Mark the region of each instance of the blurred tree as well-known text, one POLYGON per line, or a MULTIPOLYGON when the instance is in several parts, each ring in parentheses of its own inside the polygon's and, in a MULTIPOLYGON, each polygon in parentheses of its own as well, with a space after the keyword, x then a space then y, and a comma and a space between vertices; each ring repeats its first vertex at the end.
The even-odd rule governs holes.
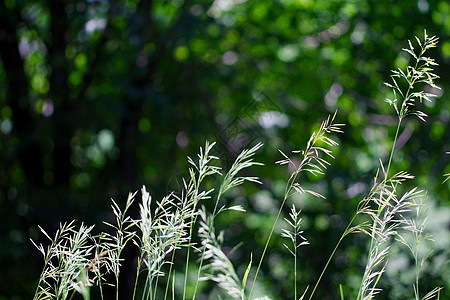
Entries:
MULTIPOLYGON (((303 288, 314 281, 359 200, 365 193, 378 165, 378 157, 386 160, 393 134, 393 113, 383 101, 389 91, 380 84, 389 78, 390 68, 406 66, 409 58, 400 51, 414 35, 422 35, 424 27, 431 34, 441 37, 440 47, 433 54, 440 65, 436 72, 443 77, 438 99, 424 108, 430 116, 426 125, 410 119, 402 131, 395 167, 409 170, 417 176, 417 185, 427 188, 432 202, 448 210, 449 184, 441 185, 449 143, 448 75, 450 59, 450 5, 445 0, 393 1, 312 1, 308 0, 250 1, 219 0, 213 1, 161 0, 121 1, 2 0, 0 4, 0 234, 1 241, 0 254, 0 298, 28 298, 33 293, 42 262, 28 239, 40 240, 37 224, 53 232, 60 222, 74 218, 93 224, 110 217, 108 199, 123 200, 128 192, 146 183, 156 198, 177 187, 177 181, 186 174, 186 155, 193 156, 206 139, 219 141, 218 152, 224 159, 232 158, 236 151, 259 140, 267 144, 259 158, 267 166, 253 171, 265 180, 262 189, 248 185, 246 197, 243 190, 230 196, 230 201, 240 201, 249 205, 249 214, 243 219, 236 216, 225 217, 217 225, 225 228, 234 222, 243 226, 229 226, 226 243, 231 247, 245 241, 233 260, 245 270, 246 253, 261 248, 268 231, 266 225, 278 202, 287 173, 271 163, 279 159, 277 147, 286 152, 303 147, 318 120, 339 108, 338 120, 348 123, 336 160, 326 176, 320 179, 304 178, 328 197, 327 201, 302 199, 306 235, 312 244, 302 249, 305 261, 300 264, 303 288)), ((333 299, 340 282, 349 290, 357 284, 366 239, 356 237, 347 241, 326 276, 317 297, 333 299)), ((291 294, 287 256, 281 247, 270 252, 263 270, 263 288, 276 297, 291 294)), ((449 282, 449 274, 429 269, 430 285, 449 282)), ((436 258, 448 256, 445 242, 436 249, 436 258)), ((133 278, 133 266, 129 263, 127 278, 133 278)), ((124 283, 123 300, 130 294, 124 283)), ((448 214, 440 224, 448 227, 448 214)))

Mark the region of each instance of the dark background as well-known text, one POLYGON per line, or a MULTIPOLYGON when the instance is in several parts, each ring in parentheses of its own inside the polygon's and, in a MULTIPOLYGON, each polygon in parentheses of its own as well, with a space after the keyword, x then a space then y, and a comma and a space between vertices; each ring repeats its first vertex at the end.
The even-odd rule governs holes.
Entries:
MULTIPOLYGON (((217 220, 217 229, 225 229, 225 246, 232 247, 242 241, 243 245, 232 258, 241 277, 245 270, 250 250, 258 259, 278 208, 288 175, 286 168, 273 164, 280 159, 278 148, 286 152, 303 147, 320 120, 338 109, 337 122, 346 123, 345 134, 337 137, 341 146, 335 151, 336 159, 325 176, 317 179, 304 176, 304 184, 324 194, 328 199, 295 198, 297 206, 303 210, 305 236, 312 244, 301 248, 299 264, 299 290, 312 285, 360 200, 366 195, 381 159, 386 163, 395 130, 394 112, 384 100, 391 92, 381 82, 389 80, 390 69, 407 66, 410 57, 400 50, 416 35, 422 38, 424 29, 440 38, 439 47, 429 53, 439 64, 435 72, 442 77, 437 82, 441 89, 435 102, 420 106, 430 115, 426 124, 409 117, 403 126, 393 166, 393 170, 408 170, 417 178, 410 185, 428 189, 430 212, 429 230, 435 235, 434 254, 424 268, 423 292, 450 282, 448 262, 450 210, 449 205, 449 182, 442 184, 443 174, 448 173, 449 125, 450 3, 444 0, 394 1, 314 1, 310 0, 248 1, 149 1, 42 1, 1 0, 0 8, 0 299, 31 299, 43 264, 42 257, 28 239, 45 242, 38 229, 38 224, 53 234, 61 222, 73 220, 97 225, 96 231, 104 230, 100 220, 111 220, 110 197, 123 206, 128 192, 138 190, 144 183, 157 200, 179 186, 181 178, 187 175, 187 155, 193 157, 206 140, 219 142, 215 148, 225 167, 241 148, 264 142, 265 146, 256 157, 266 165, 253 168, 249 174, 262 177, 263 186, 249 184, 228 194, 228 202, 244 204, 248 211, 244 214, 227 214, 217 220)), ((346 238, 317 292, 318 299, 335 299, 341 282, 347 296, 358 287, 366 254, 367 237, 357 235, 346 238)), ((263 266, 258 291, 280 300, 292 294, 292 260, 277 236, 263 266)), ((391 258, 392 265, 381 283, 385 291, 379 298, 400 299, 412 296, 411 270, 401 266, 407 258, 405 249, 399 248, 391 258)), ((128 250, 121 299, 128 299, 127 282, 133 282, 133 250, 128 250)), ((205 294, 213 287, 203 284, 205 294)))

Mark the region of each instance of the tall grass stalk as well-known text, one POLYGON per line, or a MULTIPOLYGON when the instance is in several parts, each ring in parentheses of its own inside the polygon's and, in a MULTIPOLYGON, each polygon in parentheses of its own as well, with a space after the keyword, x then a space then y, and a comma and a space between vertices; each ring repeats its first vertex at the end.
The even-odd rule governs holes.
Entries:
MULTIPOLYGON (((406 70, 398 69, 392 71, 391 79, 392 83, 385 83, 386 86, 392 88, 394 97, 393 99, 386 99, 386 102, 393 106, 397 115, 398 119, 397 127, 392 146, 386 170, 384 173, 386 179, 388 178, 402 122, 406 116, 413 115, 425 122, 427 115, 417 107, 416 101, 422 102, 423 100, 431 102, 436 95, 424 91, 422 85, 418 89, 417 85, 426 84, 434 88, 439 89, 433 80, 440 77, 433 73, 433 67, 437 65, 434 59, 424 55, 426 51, 437 46, 438 38, 434 36, 429 37, 424 30, 424 39, 422 43, 418 37, 415 37, 420 49, 417 53, 412 43, 408 40, 409 48, 402 49, 411 55, 415 60, 414 66, 407 66, 406 70), (406 87, 402 88, 402 84, 406 84, 406 87), (399 101, 396 97, 401 97, 399 101), (398 102, 402 102, 399 107, 398 102)), ((368 264, 378 245, 376 239, 372 238, 369 250, 368 264)), ((375 219, 372 226, 372 237, 376 234, 378 225, 382 225, 375 219)), ((385 205, 378 206, 377 217, 384 213, 385 205)), ((382 203, 384 189, 381 189, 379 202, 382 203)), ((363 276, 363 280, 361 287, 365 286, 364 282, 365 278, 363 276)), ((385 185, 387 180, 381 183, 385 185)), ((361 295, 361 288, 358 294, 361 295)))
MULTIPOLYGON (((116 300, 119 300, 118 292, 119 294, 119 278, 122 259, 120 257, 123 250, 129 241, 135 237, 135 232, 129 230, 134 226, 134 223, 130 216, 127 215, 127 212, 134 200, 136 193, 129 193, 123 213, 120 208, 113 199, 111 207, 116 218, 116 224, 112 224, 105 222, 104 223, 115 230, 115 234, 113 235, 106 233, 100 236, 100 253, 106 253, 107 261, 109 268, 113 273, 115 277, 116 300)), ((100 286, 101 294, 102 294, 101 284, 100 286)), ((97 258, 101 257, 97 254, 97 258)))
MULTIPOLYGON (((166 196, 161 200, 156 202, 156 207, 152 214, 151 205, 151 197, 144 186, 141 191, 142 193, 142 202, 140 205, 140 218, 136 223, 141 232, 137 244, 141 252, 138 261, 137 273, 135 285, 135 291, 139 277, 141 271, 145 271, 147 275, 145 280, 144 291, 145 299, 152 299, 156 297, 156 292, 158 284, 158 278, 164 274, 161 269, 168 262, 164 259, 173 251, 188 244, 189 237, 187 233, 194 212, 190 209, 191 205, 180 207, 176 200, 183 200, 170 194, 166 196)), ((206 193, 201 193, 197 196, 201 198, 207 197, 206 193)))
MULTIPOLYGON (((182 247, 187 247, 186 278, 188 270, 190 242, 192 235, 192 227, 197 214, 196 210, 199 201, 210 197, 209 194, 213 190, 205 191, 201 191, 200 188, 201 183, 207 176, 218 173, 220 168, 210 165, 211 161, 217 158, 208 154, 214 145, 206 142, 205 151, 201 147, 197 165, 192 159, 188 158, 189 163, 194 167, 189 169, 189 173, 190 177, 189 181, 183 180, 183 189, 179 197, 173 193, 156 202, 156 208, 152 215, 151 206, 151 197, 144 186, 142 190, 142 204, 140 204, 140 218, 136 223, 140 229, 142 237, 137 245, 141 250, 141 254, 138 260, 137 275, 133 296, 135 298, 138 279, 144 262, 144 269, 147 273, 144 289, 144 294, 146 299, 152 299, 156 298, 159 277, 165 274, 160 270, 164 264, 170 264, 169 273, 168 277, 170 278, 172 270, 172 266, 176 250, 182 247), (172 252, 172 258, 169 262, 164 258, 172 252)), ((170 281, 169 279, 166 286, 165 299, 167 296, 168 285, 170 281)), ((185 287, 183 293, 185 295, 185 287)))
POLYGON ((391 83, 383 83, 388 87, 392 88, 394 97, 393 99, 386 99, 386 102, 393 106, 397 115, 398 119, 397 129, 394 137, 394 141, 392 146, 386 171, 388 177, 402 121, 407 115, 414 115, 424 122, 426 121, 427 114, 416 108, 416 101, 422 102, 423 100, 431 102, 435 94, 424 91, 422 86, 417 91, 417 84, 426 84, 436 89, 441 89, 433 81, 440 77, 433 73, 433 67, 438 65, 433 58, 424 56, 427 50, 437 47, 438 39, 436 36, 429 37, 425 29, 424 34, 424 40, 421 42, 419 38, 415 37, 420 49, 416 51, 412 43, 408 39, 409 48, 402 49, 411 55, 415 61, 414 66, 407 65, 406 70, 399 69, 392 70, 391 83), (402 88, 400 85, 399 79, 404 81, 408 87, 402 88), (397 106, 400 101, 400 107, 397 106), (401 97, 399 102, 398 96, 401 97))
MULTIPOLYGON (((377 195, 379 204, 376 217, 373 221, 370 235, 371 239, 368 257, 368 263, 370 262, 370 258, 378 252, 374 250, 374 247, 379 249, 380 245, 376 240, 377 227, 380 223, 380 216, 385 208, 387 202, 383 200, 388 189, 385 185, 391 182, 389 175, 396 146, 402 122, 405 117, 409 115, 416 115, 420 120, 424 121, 427 116, 425 113, 415 108, 416 101, 422 102, 422 100, 430 101, 436 95, 420 90, 416 90, 417 84, 422 83, 430 85, 431 87, 440 88, 434 84, 434 79, 439 77, 432 72, 432 66, 437 65, 433 59, 424 56, 425 52, 431 48, 436 47, 438 38, 434 37, 429 37, 424 30, 424 42, 422 42, 416 37, 417 42, 420 47, 419 53, 416 53, 412 44, 409 40, 409 49, 402 49, 411 55, 415 60, 414 66, 408 66, 405 71, 399 69, 393 70, 391 75, 392 83, 385 83, 385 85, 393 89, 394 99, 386 99, 386 102, 393 106, 397 115, 398 119, 396 130, 387 165, 386 172, 381 164, 382 172, 384 176, 380 183, 376 182, 379 178, 377 173, 374 184, 368 197, 362 200, 359 205, 357 211, 353 216, 344 232, 339 239, 319 277, 309 299, 312 299, 313 295, 331 260, 344 237, 350 233, 355 232, 363 232, 367 233, 367 223, 365 223, 353 226, 356 216, 361 213, 361 207, 365 207, 368 203, 375 202, 374 196, 377 195), (407 85, 406 90, 401 89, 398 78, 404 79, 407 85), (403 97, 399 108, 398 103, 397 95, 403 97)), ((363 277, 361 287, 364 287, 364 281, 368 279, 363 277)), ((377 275, 381 276, 382 272, 377 275)), ((362 292, 360 288, 359 294, 362 292)), ((390 214, 385 214, 386 217, 390 214)), ((388 195, 395 195, 388 193, 388 195)))
POLYGON ((193 227, 197 219, 197 210, 198 202, 203 199, 210 198, 209 194, 214 190, 212 189, 207 192, 200 192, 201 184, 205 178, 216 174, 220 174, 220 167, 211 165, 210 163, 218 158, 210 154, 211 151, 215 144, 215 143, 210 144, 206 142, 204 150, 201 147, 198 156, 198 163, 196 163, 188 156, 188 162, 193 166, 189 169, 190 177, 189 185, 184 182, 185 192, 185 197, 181 197, 183 205, 191 212, 190 221, 189 234, 185 267, 183 291, 183 300, 186 298, 186 292, 188 275, 190 256, 191 240, 193 233, 194 227, 193 227), (198 198, 198 195, 204 193, 204 196, 198 198), (195 171, 198 173, 197 178, 195 175, 195 171))
POLYGON ((237 274, 231 262, 221 248, 223 240, 223 231, 216 237, 214 226, 214 219, 221 213, 228 210, 239 211, 245 211, 242 207, 238 206, 227 207, 226 205, 218 206, 223 195, 229 190, 242 184, 247 181, 261 184, 257 177, 242 176, 239 173, 245 169, 257 165, 262 165, 261 163, 254 161, 254 156, 258 150, 263 146, 259 143, 250 149, 245 149, 238 155, 233 164, 223 178, 221 185, 217 194, 212 214, 210 215, 203 209, 199 212, 201 219, 199 232, 199 236, 202 241, 199 267, 193 299, 195 299, 199 280, 214 280, 220 287, 226 291, 228 295, 235 299, 240 298, 244 300, 246 280, 250 267, 251 261, 247 270, 241 283, 237 274), (200 277, 201 271, 208 270, 204 277, 200 277), (206 266, 202 266, 205 259, 210 261, 206 266))
MULTIPOLYGON (((244 149, 237 157, 227 173, 224 176, 218 192, 216 198, 213 211, 211 215, 208 219, 209 226, 214 227, 214 221, 217 215, 227 207, 222 205, 219 209, 219 204, 222 197, 227 191, 242 184, 246 181, 262 184, 257 177, 245 176, 238 175, 245 169, 257 165, 264 165, 261 163, 254 161, 254 156, 258 150, 262 147, 263 143, 259 143, 250 149, 244 149)), ((202 249, 197 277, 193 298, 194 300, 196 295, 204 258, 207 247, 203 245, 202 249)), ((209 245, 209 236, 206 235, 205 245, 209 245)))
POLYGON ((266 252, 275 228, 280 216, 285 203, 288 198, 297 192, 301 194, 308 193, 314 196, 325 198, 325 197, 316 192, 311 190, 303 189, 297 181, 297 178, 301 172, 307 172, 312 174, 315 176, 323 174, 326 168, 330 163, 320 155, 324 155, 333 158, 332 151, 318 145, 319 141, 331 147, 337 146, 339 144, 329 137, 327 136, 331 133, 342 133, 341 128, 344 124, 333 124, 337 112, 335 112, 333 116, 329 116, 325 121, 323 121, 318 131, 313 133, 308 141, 305 149, 303 150, 293 151, 294 154, 300 154, 301 162, 297 165, 286 155, 280 150, 279 150, 284 158, 276 163, 283 165, 287 164, 294 166, 294 171, 290 176, 286 185, 284 197, 279 209, 263 250, 252 284, 251 289, 248 296, 248 300, 250 300, 251 295, 260 269, 266 252))
MULTIPOLYGON (((383 83, 393 90, 394 99, 386 99, 387 103, 394 107, 398 120, 396 131, 393 141, 387 166, 385 174, 389 177, 392 162, 402 122, 407 115, 414 115, 424 122, 426 122, 427 114, 417 108, 417 101, 421 102, 425 101, 431 102, 433 97, 437 97, 434 93, 425 92, 422 85, 417 89, 417 84, 426 84, 433 88, 440 89, 433 81, 440 77, 433 73, 433 67, 438 65, 433 58, 425 56, 426 51, 437 46, 438 38, 434 36, 429 37, 425 29, 424 34, 424 39, 422 43, 418 37, 415 37, 420 49, 417 53, 412 43, 408 39, 409 48, 401 49, 413 57, 415 61, 414 66, 408 65, 405 70, 400 69, 392 70, 391 83, 383 83), (402 87, 402 84, 406 84, 406 87, 402 87), (401 96, 400 100, 396 98, 401 96), (399 108, 399 101, 401 103, 399 108)), ((381 214, 383 207, 380 207, 378 214, 381 214)))

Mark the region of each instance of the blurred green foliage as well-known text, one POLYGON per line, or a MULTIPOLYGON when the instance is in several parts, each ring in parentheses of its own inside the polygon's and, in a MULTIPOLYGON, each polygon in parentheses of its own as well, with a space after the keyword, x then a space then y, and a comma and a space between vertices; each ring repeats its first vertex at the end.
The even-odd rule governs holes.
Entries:
MULTIPOLYGON (((440 75, 438 97, 433 103, 425 103, 425 110, 430 116, 426 124, 411 118, 403 127, 394 161, 394 170, 409 170, 416 178, 414 184, 427 189, 431 208, 430 229, 435 236, 434 255, 425 267, 423 291, 440 284, 449 288, 450 274, 448 266, 449 232, 449 180, 444 185, 442 175, 450 170, 445 152, 450 150, 449 119, 450 5, 446 0, 393 1, 283 0, 236 1, 138 0, 130 1, 0 0, 0 220, 0 299, 30 299, 36 285, 43 261, 28 239, 44 241, 37 228, 38 224, 54 233, 59 222, 74 219, 92 224, 110 218, 109 198, 124 202, 128 193, 146 183, 154 197, 160 198, 169 191, 178 188, 187 171, 186 155, 194 156, 205 140, 218 141, 218 154, 227 162, 241 148, 260 141, 266 144, 258 159, 266 164, 252 171, 265 182, 260 187, 249 184, 227 196, 229 201, 243 204, 249 211, 243 215, 225 214, 217 223, 218 229, 225 229, 225 244, 231 248, 243 240, 243 245, 231 257, 241 275, 245 272, 249 251, 258 258, 283 193, 287 170, 274 164, 279 158, 278 147, 285 152, 303 147, 319 120, 338 109, 338 121, 347 123, 344 135, 338 137, 341 145, 326 176, 319 178, 304 177, 304 183, 327 196, 327 200, 305 197, 293 199, 302 211, 304 234, 312 244, 301 248, 299 253, 300 291, 314 283, 331 250, 350 219, 357 203, 366 193, 381 160, 386 161, 395 129, 394 111, 382 100, 391 92, 381 84, 388 79, 392 68, 405 67, 410 58, 401 50, 414 35, 422 36, 424 30, 441 38, 439 47, 431 54, 439 64, 436 73, 440 75)), ((356 235, 345 240, 316 294, 319 299, 335 299, 341 282, 349 297, 359 284, 366 252, 366 237, 356 235)), ((283 299, 293 294, 290 257, 279 239, 274 239, 262 271, 258 288, 274 298, 283 299)), ((386 290, 379 298, 396 299, 412 296, 412 290, 405 267, 405 249, 399 249, 382 284, 386 290)), ((129 250, 124 275, 134 279, 133 252, 129 250)), ((124 279, 122 299, 128 298, 131 280, 124 279)), ((210 291, 211 285, 203 285, 205 293, 210 291)))

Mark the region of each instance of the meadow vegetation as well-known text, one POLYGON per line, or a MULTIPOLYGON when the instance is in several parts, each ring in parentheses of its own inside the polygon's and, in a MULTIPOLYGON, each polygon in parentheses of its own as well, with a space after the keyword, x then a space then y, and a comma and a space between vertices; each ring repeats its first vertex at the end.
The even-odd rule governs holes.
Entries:
MULTIPOLYGON (((221 299, 251 299, 260 276, 260 271, 268 250, 274 246, 271 241, 282 219, 285 226, 279 234, 285 239, 286 254, 290 256, 294 299, 313 299, 323 277, 342 241, 351 234, 365 234, 369 244, 365 265, 361 270, 359 289, 347 294, 340 290, 341 299, 372 299, 382 292, 379 282, 385 272, 393 243, 404 244, 410 251, 415 270, 414 279, 410 284, 414 299, 439 299, 442 287, 426 290, 421 289, 421 268, 432 253, 421 251, 421 242, 432 240, 426 228, 429 215, 426 202, 427 194, 420 186, 405 190, 403 183, 414 181, 414 175, 405 170, 392 172, 393 158, 401 129, 406 117, 413 116, 425 122, 427 117, 420 104, 424 101, 433 101, 434 95, 424 87, 440 88, 433 82, 439 77, 432 72, 436 62, 426 54, 428 50, 437 46, 438 39, 424 32, 423 38, 417 38, 404 49, 413 59, 406 69, 393 70, 391 78, 386 84, 392 91, 392 97, 386 100, 398 118, 388 161, 382 160, 365 197, 361 199, 340 238, 328 257, 323 258, 324 266, 316 275, 317 279, 314 284, 301 290, 297 273, 302 256, 302 249, 309 246, 308 233, 302 230, 302 207, 292 204, 289 209, 286 204, 291 197, 307 194, 325 199, 321 193, 305 187, 303 183, 306 173, 316 176, 326 176, 327 167, 337 158, 332 151, 339 146, 335 137, 345 130, 337 112, 327 117, 309 139, 305 147, 288 154, 281 148, 278 164, 289 168, 290 174, 286 181, 284 195, 267 236, 264 248, 248 253, 248 261, 242 273, 229 258, 231 252, 223 249, 224 231, 217 231, 214 220, 228 210, 245 217, 246 208, 241 205, 230 205, 224 198, 224 194, 246 182, 256 185, 262 184, 258 177, 246 175, 251 168, 262 167, 263 163, 256 161, 255 156, 264 145, 260 143, 242 151, 228 169, 223 169, 217 156, 213 155, 214 143, 206 142, 195 158, 189 158, 188 176, 183 180, 181 190, 171 192, 161 199, 153 199, 144 185, 139 193, 130 193, 124 206, 112 200, 111 208, 116 220, 105 224, 112 230, 96 233, 93 226, 71 222, 62 224, 54 236, 39 228, 49 241, 49 245, 34 244, 44 257, 44 266, 36 288, 34 299, 70 299, 77 294, 88 300, 94 291, 104 300, 104 289, 115 288, 117 300, 121 278, 120 273, 124 263, 134 265, 136 269, 132 299, 175 299, 175 295, 182 295, 182 299, 197 297, 204 281, 211 281, 222 289, 221 299), (123 261, 122 254, 126 247, 136 247, 138 255, 135 262, 123 261), (173 264, 183 263, 184 274, 177 274, 173 264), (139 205, 139 216, 130 215, 130 208, 139 205), (205 201, 213 201, 213 211, 208 211, 204 205, 205 201), (195 281, 194 290, 188 290, 188 279, 195 281), (196 277, 190 278, 193 269, 196 277)), ((445 174, 442 180, 447 180, 450 174, 445 174)))

